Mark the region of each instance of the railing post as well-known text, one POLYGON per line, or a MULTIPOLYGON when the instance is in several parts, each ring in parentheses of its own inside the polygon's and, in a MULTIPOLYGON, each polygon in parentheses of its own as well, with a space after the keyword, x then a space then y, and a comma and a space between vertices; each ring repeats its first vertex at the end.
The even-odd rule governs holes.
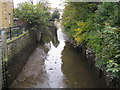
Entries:
POLYGON ((102 71, 99 67, 99 78, 103 77, 102 76, 102 71))
POLYGON ((10 26, 10 38, 12 41, 12 31, 10 26))

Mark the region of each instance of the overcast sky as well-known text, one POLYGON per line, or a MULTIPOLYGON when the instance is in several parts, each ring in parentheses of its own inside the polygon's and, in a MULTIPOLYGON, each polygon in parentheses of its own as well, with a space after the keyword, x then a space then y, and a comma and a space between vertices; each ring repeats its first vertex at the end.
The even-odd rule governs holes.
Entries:
POLYGON ((17 4, 23 2, 28 1, 26 0, 14 0, 14 7, 17 7, 17 4))
MULTIPOLYGON (((55 7, 63 9, 62 8, 64 7, 62 5, 58 5, 62 3, 62 0, 37 0, 33 0, 34 4, 37 2, 42 1, 47 1, 48 2, 49 1, 51 3, 51 7, 55 8, 55 7)), ((22 2, 29 1, 31 0, 14 0, 14 7, 17 7, 17 4, 22 2)))

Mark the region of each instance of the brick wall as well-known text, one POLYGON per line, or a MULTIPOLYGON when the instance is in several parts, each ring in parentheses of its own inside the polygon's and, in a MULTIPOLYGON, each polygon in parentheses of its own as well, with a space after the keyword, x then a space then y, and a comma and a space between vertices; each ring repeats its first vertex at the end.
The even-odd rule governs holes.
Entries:
POLYGON ((13 26, 14 17, 13 16, 13 4, 12 0, 0 0, 0 29, 8 27, 13 26))

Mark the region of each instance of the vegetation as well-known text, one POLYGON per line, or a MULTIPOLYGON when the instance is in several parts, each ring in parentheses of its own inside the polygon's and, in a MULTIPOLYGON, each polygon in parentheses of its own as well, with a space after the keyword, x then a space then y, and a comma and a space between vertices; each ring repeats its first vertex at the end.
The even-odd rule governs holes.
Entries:
POLYGON ((118 21, 118 17, 119 3, 115 2, 92 3, 88 2, 74 3, 70 2, 66 4, 63 15, 62 21, 63 27, 64 25, 64 30, 68 35, 68 36, 74 40, 75 40, 77 46, 81 45, 79 44, 87 43, 87 46, 91 48, 98 58, 99 59, 96 64, 97 64, 105 71, 115 78, 119 78, 120 79, 120 40, 120 26, 119 28, 120 22, 118 21))
POLYGON ((60 14, 58 9, 56 9, 52 14, 52 20, 59 19, 60 18, 60 14))
POLYGON ((32 5, 34 4, 27 2, 23 2, 25 3, 20 3, 16 9, 14 11, 15 17, 19 19, 20 20, 24 21, 30 24, 30 26, 34 27, 33 26, 35 27, 33 28, 40 28, 44 26, 45 28, 46 26, 49 21, 51 17, 51 13, 49 11, 50 8, 48 7, 47 3, 40 3, 36 5, 32 5))

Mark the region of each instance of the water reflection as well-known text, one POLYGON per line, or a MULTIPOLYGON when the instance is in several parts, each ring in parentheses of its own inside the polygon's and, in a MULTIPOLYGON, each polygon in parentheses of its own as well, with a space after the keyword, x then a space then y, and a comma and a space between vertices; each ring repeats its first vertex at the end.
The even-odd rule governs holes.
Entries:
POLYGON ((59 28, 57 32, 59 44, 56 48, 53 44, 51 40, 50 45, 51 46, 50 51, 49 50, 48 55, 45 61, 45 64, 46 70, 48 74, 49 79, 50 87, 55 88, 59 88, 66 87, 64 83, 64 79, 65 77, 62 72, 61 69, 62 62, 61 58, 62 54, 61 54, 64 49, 65 44, 64 40, 65 41, 63 37, 62 30, 60 27, 59 25, 59 28))
POLYGON ((97 74, 96 73, 95 69, 90 67, 86 61, 86 59, 85 61, 79 53, 78 53, 77 49, 76 49, 71 46, 67 44, 64 49, 63 53, 62 54, 62 63, 63 61, 62 67, 62 71, 66 77, 65 84, 68 86, 66 87, 81 88, 101 88, 105 87, 105 83, 104 79, 99 79, 97 74))
POLYGON ((59 43, 57 35, 57 29, 56 31, 55 27, 52 27, 45 29, 43 33, 42 40, 41 40, 46 46, 48 43, 48 47, 51 41, 52 41, 53 44, 56 48, 59 44, 59 43))
POLYGON ((59 44, 57 47, 54 46, 52 40, 49 44, 50 48, 50 52, 49 50, 47 57, 45 61, 45 65, 49 80, 49 82, 48 82, 51 88, 66 88, 64 87, 71 88, 100 88, 105 87, 105 83, 104 79, 99 79, 96 73, 95 69, 91 68, 87 63, 82 57, 82 55, 80 55, 76 49, 69 45, 65 43, 65 38, 66 38, 62 31, 60 24, 59 24, 57 33, 59 44))

